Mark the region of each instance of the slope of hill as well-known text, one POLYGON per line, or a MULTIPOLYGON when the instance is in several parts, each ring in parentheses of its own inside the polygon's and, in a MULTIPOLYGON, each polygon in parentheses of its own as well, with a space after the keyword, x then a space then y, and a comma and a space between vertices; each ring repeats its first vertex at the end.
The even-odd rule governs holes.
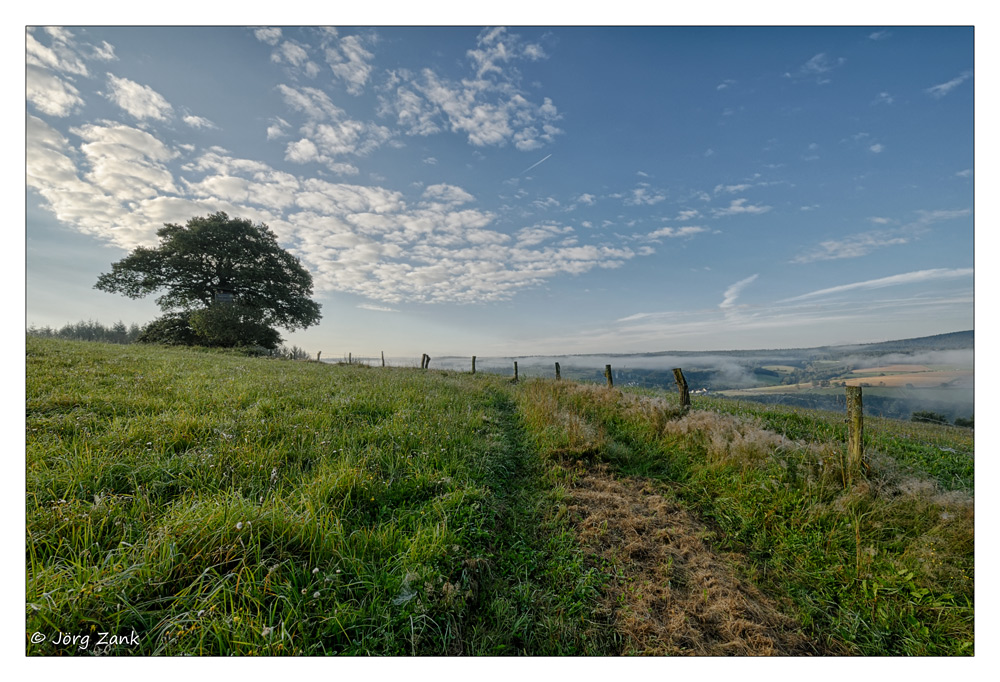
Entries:
POLYGON ((974 507, 973 438, 971 430, 876 420, 867 425, 868 467, 854 471, 843 462, 843 416, 702 398, 685 414, 672 396, 537 379, 515 383, 495 375, 254 359, 220 352, 27 339, 26 470, 26 622, 28 655, 315 655, 319 654, 432 655, 804 654, 963 655, 974 654, 974 507))

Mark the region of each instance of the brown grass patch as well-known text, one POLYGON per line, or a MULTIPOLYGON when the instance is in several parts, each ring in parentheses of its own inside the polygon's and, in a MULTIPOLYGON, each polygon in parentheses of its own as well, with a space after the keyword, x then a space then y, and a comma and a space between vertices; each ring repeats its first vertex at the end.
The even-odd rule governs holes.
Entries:
POLYGON ((710 534, 708 528, 641 479, 614 478, 603 465, 579 471, 572 491, 570 510, 582 542, 615 568, 616 578, 606 598, 618 629, 626 639, 625 654, 722 656, 811 655, 832 653, 804 636, 794 620, 780 612, 776 604, 752 585, 741 580, 723 556, 716 554, 705 540, 710 534))
MULTIPOLYGON (((932 371, 882 376, 871 376, 849 379, 843 382, 848 386, 858 386, 863 384, 875 387, 881 386, 890 387, 903 387, 910 383, 915 387, 931 387, 942 386, 953 382, 966 383, 971 383, 974 372, 966 370, 957 371, 932 371)), ((876 370, 864 370, 870 372, 876 370)))

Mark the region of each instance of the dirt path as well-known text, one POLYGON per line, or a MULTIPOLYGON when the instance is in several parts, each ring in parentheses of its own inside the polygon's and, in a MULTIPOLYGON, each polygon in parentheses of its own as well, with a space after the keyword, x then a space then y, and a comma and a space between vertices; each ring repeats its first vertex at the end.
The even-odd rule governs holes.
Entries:
POLYGON ((607 597, 617 627, 626 639, 623 654, 724 656, 791 655, 832 655, 806 638, 792 619, 782 614, 773 602, 752 585, 742 582, 725 560, 704 541, 709 530, 685 510, 664 498, 646 480, 614 477, 604 464, 577 470, 569 509, 586 547, 615 566, 617 577, 607 597))

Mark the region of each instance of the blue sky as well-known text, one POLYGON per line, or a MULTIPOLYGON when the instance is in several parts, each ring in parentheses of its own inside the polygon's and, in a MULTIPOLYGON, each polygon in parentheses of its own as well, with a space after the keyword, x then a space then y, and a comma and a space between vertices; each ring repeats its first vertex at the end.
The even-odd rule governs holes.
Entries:
POLYGON ((284 27, 29 28, 26 33, 26 323, 55 326, 82 319, 145 323, 160 314, 152 299, 133 301, 92 289, 98 276, 137 245, 154 245, 157 227, 219 210, 266 223, 312 273, 324 320, 314 328, 284 335, 287 342, 331 358, 343 355, 508 355, 802 347, 936 334, 973 328, 974 29, 864 26, 829 28, 284 27))

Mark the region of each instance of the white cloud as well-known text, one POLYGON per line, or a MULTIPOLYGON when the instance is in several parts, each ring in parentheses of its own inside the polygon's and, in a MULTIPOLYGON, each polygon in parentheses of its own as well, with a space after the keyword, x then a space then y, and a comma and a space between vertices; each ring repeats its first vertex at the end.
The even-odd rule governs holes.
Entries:
POLYGON ((725 185, 719 184, 714 189, 714 193, 717 194, 721 192, 732 193, 736 193, 744 191, 750 188, 753 185, 747 184, 725 185))
POLYGON ((310 87, 295 88, 282 84, 277 87, 289 107, 306 115, 311 120, 339 119, 344 116, 344 111, 335 105, 326 93, 319 89, 310 87))
POLYGON ((80 95, 79 90, 67 81, 48 70, 34 65, 30 64, 26 66, 26 99, 32 103, 40 112, 51 116, 64 117, 73 113, 84 105, 84 101, 80 95))
POLYGON ((474 201, 474 197, 460 187, 444 184, 435 184, 427 187, 424 192, 423 197, 428 200, 453 205, 458 205, 474 201))
POLYGON ((503 146, 511 142, 520 151, 536 150, 550 143, 563 132, 554 123, 562 117, 550 98, 543 98, 542 104, 535 104, 525 97, 518 84, 519 75, 511 64, 521 59, 540 59, 545 57, 540 47, 524 47, 518 37, 507 33, 505 29, 490 29, 482 32, 477 41, 478 49, 469 50, 467 54, 475 66, 475 76, 455 81, 443 77, 429 67, 414 73, 405 69, 392 72, 380 92, 378 113, 382 116, 395 116, 397 124, 409 135, 430 135, 446 130, 465 135, 469 143, 475 146, 503 146))
POLYGON ((839 240, 829 240, 821 242, 817 247, 810 251, 796 256, 791 262, 804 264, 819 261, 860 257, 868 254, 875 250, 889 246, 900 245, 908 243, 911 237, 898 231, 876 231, 854 234, 839 240))
POLYGON ((573 233, 573 228, 569 226, 562 226, 551 224, 541 224, 529 227, 525 227, 518 231, 517 236, 517 243, 519 247, 533 246, 548 240, 559 236, 573 233))
POLYGON ((973 268, 946 269, 938 268, 906 273, 870 280, 832 287, 815 291, 781 301, 786 302, 798 301, 810 298, 835 295, 851 291, 873 289, 932 281, 936 280, 972 277, 974 273, 973 268))
POLYGON ((217 129, 217 126, 211 121, 202 117, 188 114, 184 116, 183 119, 184 123, 193 128, 200 129, 217 129))
POLYGON ((972 71, 966 71, 949 81, 925 89, 925 92, 935 98, 939 99, 944 97, 961 84, 972 77, 972 71))
POLYGON ((340 39, 334 38, 334 41, 325 47, 325 55, 326 61, 336 76, 345 83, 348 93, 355 95, 360 95, 370 77, 374 67, 370 63, 374 55, 364 47, 362 37, 351 35, 340 39))
POLYGON ((831 58, 825 53, 818 53, 811 58, 797 70, 797 77, 817 77, 817 82, 822 84, 830 81, 823 76, 844 64, 846 60, 843 58, 831 58))
POLYGON ((882 40, 886 39, 892 35, 892 33, 888 31, 884 30, 879 30, 868 35, 869 39, 876 41, 882 40))
MULTIPOLYGON (((909 243, 935 223, 967 216, 972 212, 967 209, 959 210, 917 211, 918 219, 898 228, 887 230, 879 230, 852 234, 840 239, 823 241, 815 248, 793 258, 791 262, 804 264, 819 261, 861 257, 881 248, 902 245, 909 243)), ((873 217, 868 220, 877 224, 887 224, 892 222, 889 218, 873 217)))
POLYGON ((280 64, 286 64, 292 66, 296 71, 300 71, 309 77, 314 77, 318 75, 320 71, 320 67, 314 62, 309 59, 308 51, 300 44, 296 42, 286 40, 279 45, 271 54, 271 61, 280 64))
POLYGON ((72 39, 72 34, 61 28, 59 31, 52 30, 46 31, 52 39, 51 46, 46 46, 39 42, 30 31, 26 33, 26 64, 77 76, 89 76, 88 70, 83 60, 77 51, 72 39))
POLYGON ((685 226, 680 228, 668 227, 663 227, 647 234, 644 238, 656 240, 663 238, 680 238, 689 237, 708 231, 708 228, 699 226, 685 226))
POLYGON ((880 143, 876 143, 868 147, 870 151, 877 154, 882 152, 886 148, 880 143))
POLYGON ((108 72, 108 85, 110 92, 106 95, 108 99, 123 109, 134 118, 141 119, 168 120, 173 114, 173 109, 163 96, 151 88, 125 78, 119 78, 108 72))
POLYGON ((254 34, 258 40, 272 46, 276 46, 281 37, 282 33, 281 29, 277 27, 266 27, 255 29, 254 34))
POLYGON ((666 195, 658 191, 650 189, 648 185, 644 184, 634 189, 625 196, 624 203, 631 206, 650 205, 654 205, 665 200, 666 195))
POLYGON ((280 117, 276 117, 272 123, 266 130, 266 136, 268 140, 277 139, 286 136, 290 127, 289 123, 280 117))
POLYGON ((507 33, 506 28, 500 28, 484 29, 477 38, 477 49, 468 50, 467 54, 475 64, 477 69, 476 76, 481 79, 492 73, 502 74, 507 63, 515 60, 524 58, 535 61, 548 57, 539 44, 523 44, 519 36, 507 33))
POLYGON ((722 209, 713 209, 712 214, 718 217, 741 214, 759 214, 767 212, 771 210, 772 206, 747 205, 747 198, 732 200, 729 207, 722 209))
POLYGON ((744 289, 758 278, 758 274, 755 274, 737 282, 725 290, 723 297, 723 301, 719 304, 719 308, 727 311, 736 307, 736 301, 744 289))

